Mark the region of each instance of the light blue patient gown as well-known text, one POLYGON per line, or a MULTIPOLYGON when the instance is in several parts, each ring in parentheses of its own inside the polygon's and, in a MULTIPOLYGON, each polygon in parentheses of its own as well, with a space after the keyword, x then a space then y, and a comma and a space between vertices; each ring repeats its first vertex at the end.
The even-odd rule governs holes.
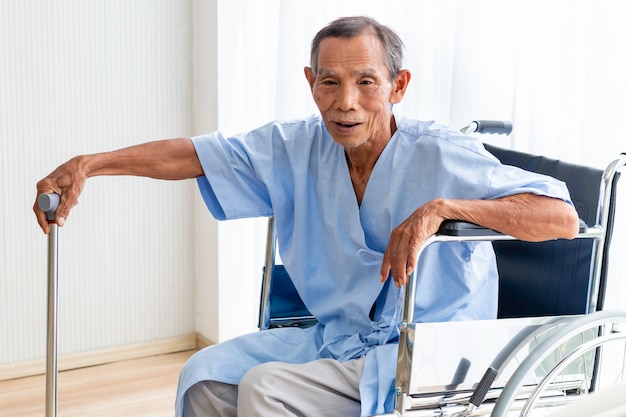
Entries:
MULTIPOLYGON (((403 293, 388 281, 384 286, 379 280, 381 262, 391 231, 416 209, 434 198, 491 199, 524 192, 546 195, 569 201, 569 194, 564 184, 556 180, 503 165, 485 151, 480 141, 431 122, 397 119, 398 129, 380 156, 371 175, 360 207, 357 202, 350 178, 344 149, 335 143, 318 115, 302 120, 274 123, 227 139, 218 132, 192 139, 205 173, 198 181, 202 195, 213 216, 220 220, 274 215, 282 260, 305 304, 320 322, 309 329, 283 328, 249 334, 207 348, 195 354, 181 371, 176 408, 177 415, 182 415, 183 395, 197 381, 215 380, 236 385, 250 367, 268 361, 301 363, 320 358, 334 358, 340 361, 367 356, 360 386, 363 416, 392 411, 395 404, 394 387, 399 319, 403 293), (370 320, 370 309, 376 303, 374 319, 370 320)), ((497 308, 497 273, 491 244, 464 242, 428 247, 419 265, 414 318, 422 322, 495 318, 497 308)))

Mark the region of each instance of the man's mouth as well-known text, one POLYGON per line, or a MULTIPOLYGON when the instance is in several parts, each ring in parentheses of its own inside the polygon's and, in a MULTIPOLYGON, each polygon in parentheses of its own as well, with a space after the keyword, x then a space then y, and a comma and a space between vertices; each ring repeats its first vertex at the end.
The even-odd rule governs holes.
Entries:
POLYGON ((348 128, 350 128, 358 125, 361 123, 353 122, 335 122, 339 127, 348 128))

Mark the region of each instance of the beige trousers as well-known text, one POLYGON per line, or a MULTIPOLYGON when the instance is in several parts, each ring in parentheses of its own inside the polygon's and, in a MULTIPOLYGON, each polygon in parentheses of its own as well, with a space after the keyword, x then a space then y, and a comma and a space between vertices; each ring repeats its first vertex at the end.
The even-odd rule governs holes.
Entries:
POLYGON ((365 359, 362 358, 341 363, 330 359, 322 359, 303 364, 287 364, 279 362, 269 362, 250 369, 244 376, 238 386, 212 381, 202 381, 192 386, 185 395, 184 404, 184 417, 257 417, 301 416, 312 417, 358 417, 360 413, 360 403, 359 386, 365 359))

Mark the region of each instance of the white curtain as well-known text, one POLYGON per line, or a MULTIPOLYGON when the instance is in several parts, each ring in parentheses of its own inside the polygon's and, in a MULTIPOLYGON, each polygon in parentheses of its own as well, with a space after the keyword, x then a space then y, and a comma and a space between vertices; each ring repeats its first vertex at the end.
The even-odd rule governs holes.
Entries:
POLYGON ((224 67, 240 73, 238 85, 228 86, 240 89, 245 105, 254 103, 254 111, 247 111, 243 121, 239 112, 236 128, 259 121, 274 117, 283 118, 297 117, 316 111, 301 70, 309 61, 309 43, 317 30, 337 16, 359 14, 369 15, 394 28, 406 43, 405 67, 412 71, 413 79, 404 103, 397 108, 397 113, 423 119, 433 119, 459 127, 476 118, 510 119, 516 127, 510 141, 513 147, 599 167, 605 166, 611 156, 625 150, 618 139, 620 124, 626 112, 626 61, 622 44, 626 37, 626 27, 623 23, 626 6, 621 0, 579 1, 446 0, 437 1, 393 0, 382 2, 374 0, 336 1, 328 0, 306 1, 301 0, 261 1, 222 2, 220 11, 229 17, 219 33, 228 38, 232 49, 219 54, 224 67), (260 101, 264 103, 260 112, 256 104, 260 101))
MULTIPOLYGON (((396 107, 396 113, 420 119, 434 119, 459 128, 474 119, 512 120, 515 132, 508 138, 484 138, 513 148, 602 168, 626 148, 621 129, 626 113, 626 60, 624 52, 626 3, 617 0, 581 1, 445 0, 441 1, 389 0, 384 2, 373 0, 331 0, 231 1, 219 2, 220 30, 220 108, 220 129, 230 132, 250 128, 275 118, 294 118, 317 112, 301 69, 309 63, 309 43, 318 29, 337 17, 347 15, 368 15, 394 28, 404 40, 406 47, 405 67, 411 70, 413 78, 404 102, 396 107)), ((624 206, 617 222, 613 245, 612 280, 609 303, 618 305, 626 290, 620 283, 626 269, 618 255, 625 246, 618 232, 624 228, 624 206)))

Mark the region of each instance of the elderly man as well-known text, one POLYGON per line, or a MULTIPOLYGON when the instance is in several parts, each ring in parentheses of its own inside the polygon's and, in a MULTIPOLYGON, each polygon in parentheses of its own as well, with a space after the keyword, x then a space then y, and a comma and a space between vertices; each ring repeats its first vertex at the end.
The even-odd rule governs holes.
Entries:
MULTIPOLYGON (((437 230, 443 220, 457 219, 476 223, 530 241, 575 237, 578 219, 564 184, 553 179, 502 165, 483 149, 481 142, 435 123, 395 118, 392 105, 401 101, 410 82, 410 72, 402 67, 403 43, 392 30, 367 17, 339 18, 320 31, 312 41, 311 62, 304 72, 321 115, 288 122, 276 122, 227 139, 217 132, 198 137, 152 142, 112 152, 74 157, 38 183, 38 193, 55 192, 62 195, 57 222, 62 225, 88 177, 99 175, 135 175, 166 179, 196 178, 209 211, 219 220, 274 215, 283 262, 305 304, 320 322, 311 328, 279 328, 247 335, 204 349, 193 356, 181 372, 176 410, 179 416, 359 416, 390 411, 394 405, 395 360, 402 291, 416 262, 416 255, 423 241, 437 230)), ((420 267, 414 315, 420 322, 495 318, 497 303, 497 273, 490 243, 441 244, 427 249, 420 267)), ((44 232, 49 229, 44 215, 35 207, 37 218, 44 232)))

